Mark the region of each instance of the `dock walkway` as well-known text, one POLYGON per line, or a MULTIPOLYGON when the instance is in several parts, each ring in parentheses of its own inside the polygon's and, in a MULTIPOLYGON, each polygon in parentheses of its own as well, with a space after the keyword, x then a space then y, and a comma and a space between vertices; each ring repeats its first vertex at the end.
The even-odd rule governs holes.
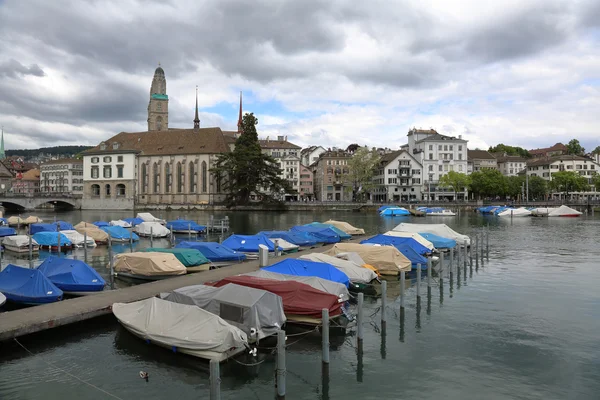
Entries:
MULTIPOLYGON (((212 281, 216 281, 231 276, 259 270, 259 260, 251 260, 242 263, 203 272, 190 274, 114 290, 107 290, 97 294, 69 299, 58 302, 36 306, 8 312, 0 313, 0 341, 8 340, 25 335, 68 324, 78 322, 111 313, 111 304, 119 302, 125 303, 137 301, 155 296, 160 293, 174 290, 182 287, 201 284, 212 281)), ((274 258, 269 257, 269 264, 280 261, 286 258, 296 258, 309 252, 324 252, 333 246, 329 245, 315 248, 308 251, 293 253, 274 258)), ((365 237, 357 237, 348 242, 359 241, 365 237)))

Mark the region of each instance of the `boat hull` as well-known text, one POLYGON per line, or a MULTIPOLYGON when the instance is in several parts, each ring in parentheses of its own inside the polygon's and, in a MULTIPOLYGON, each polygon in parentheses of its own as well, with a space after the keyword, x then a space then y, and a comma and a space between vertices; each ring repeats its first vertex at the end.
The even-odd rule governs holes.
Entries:
MULTIPOLYGON (((13 246, 8 245, 4 244, 4 247, 6 251, 8 251, 16 253, 28 253, 29 251, 29 247, 13 246)), ((38 246, 33 246, 32 248, 32 252, 36 253, 40 251, 38 246)))

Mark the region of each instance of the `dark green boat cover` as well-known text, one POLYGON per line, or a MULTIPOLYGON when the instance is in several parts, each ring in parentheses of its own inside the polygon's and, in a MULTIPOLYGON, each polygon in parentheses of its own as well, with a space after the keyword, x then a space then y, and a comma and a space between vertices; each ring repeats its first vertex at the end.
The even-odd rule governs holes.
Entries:
POLYGON ((174 255, 185 267, 192 267, 208 263, 210 262, 201 252, 195 249, 181 248, 172 248, 168 249, 162 248, 148 248, 143 251, 150 252, 155 252, 170 253, 174 255))

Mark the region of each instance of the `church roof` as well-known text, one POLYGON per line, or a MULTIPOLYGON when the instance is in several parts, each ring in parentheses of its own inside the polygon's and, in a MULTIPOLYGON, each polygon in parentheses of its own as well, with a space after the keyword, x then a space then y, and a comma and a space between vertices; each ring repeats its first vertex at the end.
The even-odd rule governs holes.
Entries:
POLYGON ((155 73, 156 74, 165 75, 165 73, 161 66, 160 65, 156 68, 155 73))
POLYGON ((215 154, 228 152, 229 148, 226 143, 224 136, 220 128, 216 127, 212 128, 201 128, 197 130, 191 129, 181 129, 165 131, 153 131, 130 133, 126 132, 122 132, 103 142, 106 146, 106 150, 101 150, 102 143, 93 148, 82 152, 86 155, 114 153, 129 153, 133 152, 142 155, 172 155, 195 154, 215 154), (113 146, 114 142, 118 144, 116 148, 113 146))
POLYGON ((266 149, 301 149, 301 147, 294 144, 285 140, 258 139, 261 148, 266 149))

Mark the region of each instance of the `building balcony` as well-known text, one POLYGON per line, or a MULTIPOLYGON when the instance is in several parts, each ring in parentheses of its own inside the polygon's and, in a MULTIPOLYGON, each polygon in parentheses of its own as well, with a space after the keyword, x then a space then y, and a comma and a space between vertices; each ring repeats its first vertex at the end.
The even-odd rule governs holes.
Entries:
POLYGON ((408 178, 412 177, 412 174, 410 173, 401 173, 397 174, 397 177, 400 178, 408 178))

